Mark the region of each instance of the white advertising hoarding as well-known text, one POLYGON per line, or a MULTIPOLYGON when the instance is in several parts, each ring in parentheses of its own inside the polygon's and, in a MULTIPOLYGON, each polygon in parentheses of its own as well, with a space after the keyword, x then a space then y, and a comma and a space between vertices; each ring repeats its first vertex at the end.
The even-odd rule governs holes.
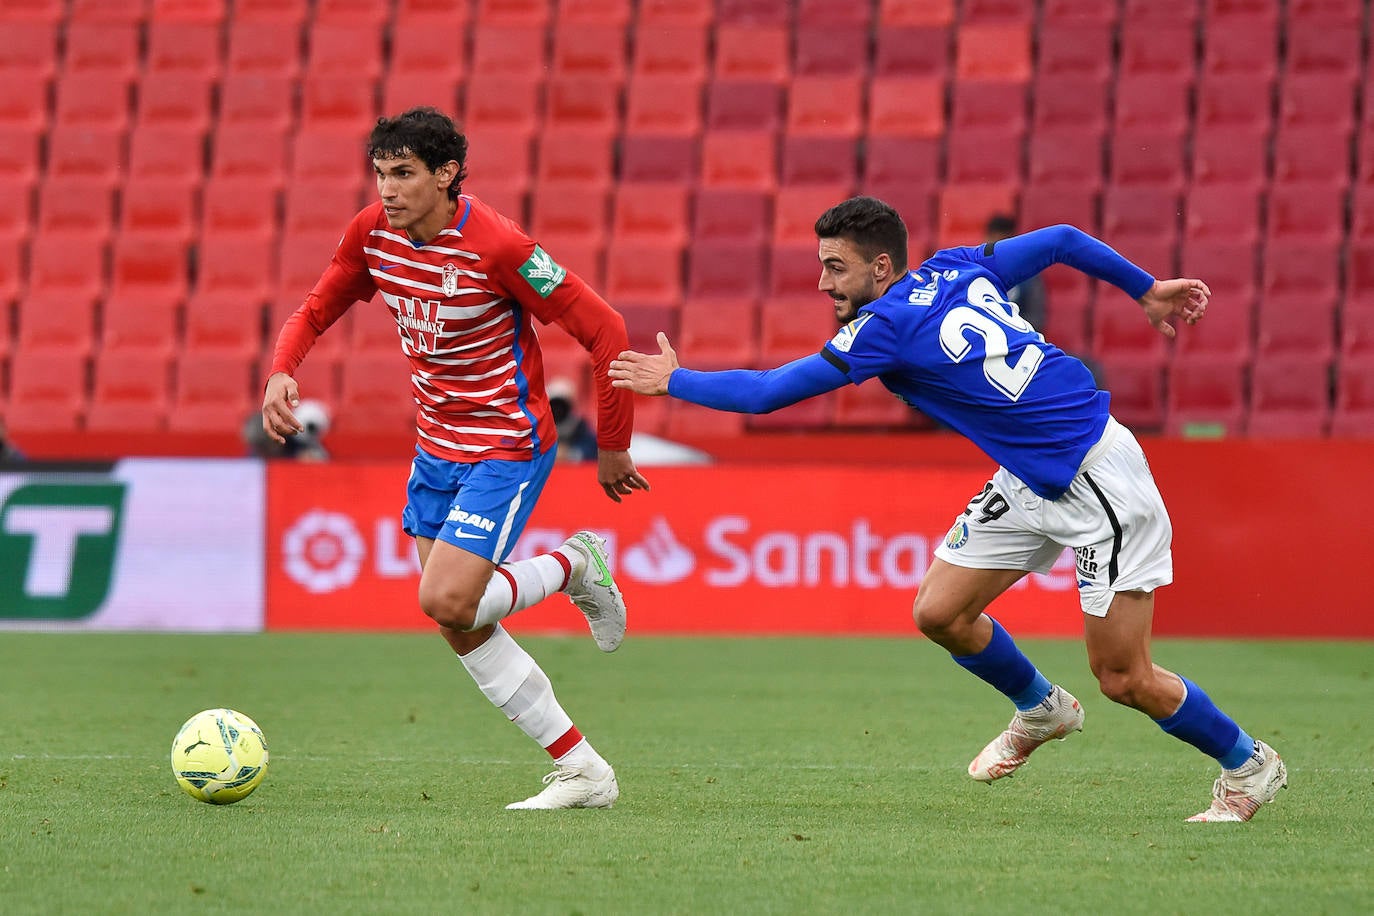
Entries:
POLYGON ((257 460, 128 459, 103 469, 11 471, 0 473, 0 628, 256 632, 263 628, 264 467, 257 460))

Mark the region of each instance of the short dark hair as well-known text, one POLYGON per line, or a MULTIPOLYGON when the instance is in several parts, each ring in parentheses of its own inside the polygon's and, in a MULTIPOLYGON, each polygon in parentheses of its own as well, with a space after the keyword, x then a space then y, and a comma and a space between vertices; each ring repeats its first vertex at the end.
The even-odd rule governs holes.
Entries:
POLYGON ((458 162, 458 172, 448 191, 450 198, 456 198, 461 192, 461 184, 467 174, 465 165, 468 139, 457 128, 451 118, 431 106, 414 107, 393 117, 379 118, 368 139, 367 150, 369 158, 397 158, 412 153, 423 162, 430 171, 435 171, 449 161, 458 162))
POLYGON ((897 274, 905 273, 907 266, 908 231, 899 214, 891 206, 876 198, 859 196, 846 200, 823 213, 815 223, 814 231, 818 238, 843 238, 851 241, 870 262, 883 253, 888 253, 897 274))

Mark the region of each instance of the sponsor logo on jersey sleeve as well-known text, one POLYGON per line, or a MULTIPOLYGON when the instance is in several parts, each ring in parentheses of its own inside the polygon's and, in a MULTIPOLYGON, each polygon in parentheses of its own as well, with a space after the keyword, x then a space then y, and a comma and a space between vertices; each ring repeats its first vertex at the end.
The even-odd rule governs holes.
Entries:
POLYGON ((518 272, 522 275, 533 289, 543 298, 547 298, 565 279, 567 271, 553 260, 540 246, 536 245, 531 257, 518 268, 518 272))
POLYGON ((849 352, 860 329, 873 317, 871 313, 867 313, 856 318, 844 326, 831 341, 831 345, 837 350, 844 353, 849 352))

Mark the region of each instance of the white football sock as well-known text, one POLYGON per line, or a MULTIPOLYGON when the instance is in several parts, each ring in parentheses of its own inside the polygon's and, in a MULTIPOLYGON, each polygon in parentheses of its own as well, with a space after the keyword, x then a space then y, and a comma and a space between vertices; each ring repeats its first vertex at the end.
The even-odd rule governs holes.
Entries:
POLYGON ((492 636, 482 646, 458 658, 484 695, 523 731, 543 748, 550 750, 557 742, 571 740, 570 732, 578 738, 570 718, 558 703, 549 680, 536 663, 501 627, 497 626, 492 636))
POLYGON ((560 590, 569 579, 571 564, 565 555, 556 551, 513 563, 499 565, 489 580, 478 607, 472 629, 477 629, 494 624, 515 612, 531 606, 560 590))

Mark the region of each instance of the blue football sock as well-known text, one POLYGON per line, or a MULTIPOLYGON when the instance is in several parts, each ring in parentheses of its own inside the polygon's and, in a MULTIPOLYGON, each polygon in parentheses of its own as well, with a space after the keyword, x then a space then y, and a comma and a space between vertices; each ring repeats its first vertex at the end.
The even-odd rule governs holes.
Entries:
POLYGON ((1224 769, 1235 769, 1250 758, 1254 750, 1254 740, 1229 717, 1219 709, 1202 689, 1187 679, 1180 676, 1186 691, 1182 706, 1170 716, 1156 721, 1165 732, 1195 747, 1216 759, 1224 769))
POLYGON ((996 620, 992 618, 993 633, 989 644, 980 652, 967 656, 952 656, 954 661, 1007 696, 1021 712, 1030 710, 1044 701, 1050 692, 1052 685, 1017 647, 1009 634, 996 620))

